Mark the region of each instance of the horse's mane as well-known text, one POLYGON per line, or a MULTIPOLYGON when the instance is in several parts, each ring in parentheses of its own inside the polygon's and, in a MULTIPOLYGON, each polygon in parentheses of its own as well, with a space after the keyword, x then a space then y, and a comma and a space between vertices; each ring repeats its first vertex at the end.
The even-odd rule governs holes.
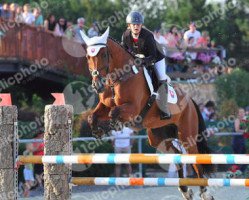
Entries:
POLYGON ((109 36, 109 39, 116 44, 120 46, 123 50, 129 54, 134 58, 136 58, 135 54, 134 53, 127 50, 120 42, 113 38, 109 36))

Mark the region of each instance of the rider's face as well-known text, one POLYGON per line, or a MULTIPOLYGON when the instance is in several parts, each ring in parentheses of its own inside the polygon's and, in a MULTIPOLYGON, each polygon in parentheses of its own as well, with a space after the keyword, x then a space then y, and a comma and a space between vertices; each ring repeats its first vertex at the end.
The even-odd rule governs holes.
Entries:
POLYGON ((142 24, 130 24, 130 28, 132 33, 136 35, 138 35, 140 33, 142 26, 142 24))

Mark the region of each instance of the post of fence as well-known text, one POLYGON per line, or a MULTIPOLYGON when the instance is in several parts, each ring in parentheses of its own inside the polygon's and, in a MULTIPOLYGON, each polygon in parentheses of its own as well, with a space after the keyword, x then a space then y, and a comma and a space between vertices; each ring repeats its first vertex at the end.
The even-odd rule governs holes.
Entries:
POLYGON ((16 150, 16 131, 17 125, 16 127, 17 119, 17 106, 12 106, 10 94, 0 94, 0 97, 2 100, 0 104, 0 199, 13 200, 17 198, 16 184, 17 180, 15 168, 16 150))
MULTIPOLYGON (((45 108, 45 131, 44 140, 45 144, 44 155, 71 155, 72 145, 71 136, 72 132, 72 128, 73 108, 71 105, 65 105, 65 103, 59 101, 53 105, 47 105, 45 108)), ((71 177, 71 165, 44 164, 44 197, 46 200, 63 199, 70 199, 71 193, 69 186, 69 182, 71 177)))

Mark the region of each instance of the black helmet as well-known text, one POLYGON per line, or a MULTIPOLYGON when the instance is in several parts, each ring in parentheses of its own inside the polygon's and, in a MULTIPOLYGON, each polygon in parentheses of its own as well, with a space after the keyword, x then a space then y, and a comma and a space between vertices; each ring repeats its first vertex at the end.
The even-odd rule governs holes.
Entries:
POLYGON ((143 24, 144 22, 144 18, 142 14, 140 12, 136 11, 132 11, 127 15, 126 19, 126 23, 129 24, 143 24))

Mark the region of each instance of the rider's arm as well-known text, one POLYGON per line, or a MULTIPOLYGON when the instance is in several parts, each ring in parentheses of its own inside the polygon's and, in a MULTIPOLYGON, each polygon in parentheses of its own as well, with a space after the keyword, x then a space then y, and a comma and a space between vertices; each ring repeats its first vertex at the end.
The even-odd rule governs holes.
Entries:
POLYGON ((147 37, 146 40, 146 55, 150 55, 146 57, 145 56, 144 61, 149 65, 151 65, 156 62, 157 50, 156 43, 154 39, 153 35, 151 35, 147 37))
POLYGON ((123 33, 121 40, 121 44, 124 48, 128 50, 129 48, 125 42, 124 35, 123 33))

